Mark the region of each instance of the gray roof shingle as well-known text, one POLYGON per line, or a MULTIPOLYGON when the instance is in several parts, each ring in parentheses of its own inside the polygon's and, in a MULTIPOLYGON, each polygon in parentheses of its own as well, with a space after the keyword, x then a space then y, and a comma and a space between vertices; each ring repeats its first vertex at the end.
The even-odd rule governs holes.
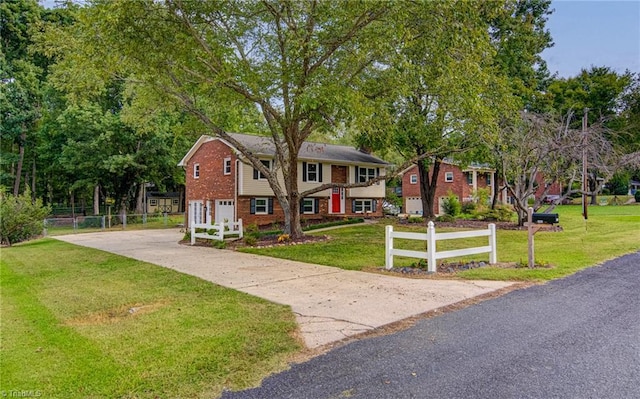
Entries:
MULTIPOLYGON (((299 159, 309 161, 333 161, 349 163, 389 165, 386 161, 361 151, 352 147, 339 145, 309 142, 304 142, 298 154, 299 159)), ((256 155, 275 156, 275 145, 270 137, 234 133, 230 133, 231 136, 245 146, 256 155)))

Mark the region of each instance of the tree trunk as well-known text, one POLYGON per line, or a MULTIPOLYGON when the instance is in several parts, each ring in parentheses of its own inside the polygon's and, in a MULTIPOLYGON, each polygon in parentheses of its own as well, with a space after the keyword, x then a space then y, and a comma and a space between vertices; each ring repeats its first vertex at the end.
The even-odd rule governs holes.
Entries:
POLYGON ((434 206, 434 202, 437 185, 437 180, 439 173, 441 162, 441 158, 436 158, 433 163, 433 169, 431 175, 429 173, 430 165, 430 161, 426 159, 420 160, 418 163, 419 179, 423 210, 423 216, 428 219, 431 220, 435 218, 434 206))
POLYGON ((31 185, 32 199, 35 203, 36 197, 36 163, 35 156, 34 156, 32 168, 32 178, 31 185))
POLYGON ((20 136, 19 151, 19 155, 15 177, 13 192, 14 196, 18 196, 20 187, 22 170, 24 158, 25 146, 26 136, 26 132, 23 127, 23 132, 20 136))
POLYGON ((136 213, 141 214, 145 213, 144 212, 144 183, 141 183, 139 186, 137 198, 136 203, 136 213))
POLYGON ((72 218, 75 218, 75 196, 73 191, 71 191, 70 194, 71 208, 72 218))
POLYGON ((97 216, 100 212, 100 207, 99 209, 100 201, 100 189, 99 185, 95 185, 94 189, 93 202, 93 214, 97 216))
POLYGON ((597 205, 597 175, 594 173, 588 180, 590 194, 591 200, 590 205, 597 205))

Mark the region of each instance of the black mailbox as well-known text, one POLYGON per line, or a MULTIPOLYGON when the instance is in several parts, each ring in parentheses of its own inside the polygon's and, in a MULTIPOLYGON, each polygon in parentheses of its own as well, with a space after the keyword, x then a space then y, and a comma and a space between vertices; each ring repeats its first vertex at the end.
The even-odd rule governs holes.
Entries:
POLYGON ((535 223, 539 223, 552 224, 559 223, 559 215, 556 213, 533 213, 532 216, 532 222, 535 223))

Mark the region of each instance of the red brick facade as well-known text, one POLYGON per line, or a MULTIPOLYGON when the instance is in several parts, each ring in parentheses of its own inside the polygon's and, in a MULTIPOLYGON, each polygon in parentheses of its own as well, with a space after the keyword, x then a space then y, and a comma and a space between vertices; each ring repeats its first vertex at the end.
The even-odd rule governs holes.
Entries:
MULTIPOLYGON (((188 159, 184 166, 186 174, 186 222, 190 221, 188 204, 192 201, 202 201, 205 207, 208 201, 210 209, 206 210, 211 216, 211 222, 216 221, 215 208, 215 200, 230 200, 235 201, 235 220, 242 219, 245 226, 254 223, 262 226, 271 224, 284 222, 284 213, 275 196, 253 195, 238 195, 237 156, 232 148, 223 141, 215 139, 204 142, 188 159), (272 213, 264 214, 251 213, 251 201, 256 198, 269 198, 272 204, 272 213), (225 159, 230 163, 230 169, 225 175, 225 159), (199 176, 195 176, 196 164, 199 176)), ((330 197, 314 197, 319 200, 313 214, 301 214, 301 219, 322 219, 328 217, 338 218, 352 216, 362 216, 362 213, 354 214, 352 207, 352 198, 345 197, 345 213, 329 213, 329 207, 330 197)), ((332 165, 331 176, 333 182, 347 182, 348 167, 344 165, 332 165)), ((368 217, 382 217, 382 198, 371 198, 375 203, 375 212, 366 213, 368 217)))
MULTIPOLYGON (((438 177, 433 210, 435 214, 439 214, 439 198, 445 197, 451 192, 457 196, 461 202, 468 201, 474 193, 473 181, 472 180, 473 169, 463 171, 459 166, 442 162, 438 177)), ((411 202, 417 204, 421 196, 419 182, 418 167, 414 166, 403 174, 402 182, 403 212, 410 212, 412 207, 411 202)), ((493 183, 494 174, 492 171, 480 169, 476 171, 476 186, 478 189, 483 188, 491 189, 489 182, 493 183)), ((431 174, 433 170, 431 166, 429 173, 431 174)))

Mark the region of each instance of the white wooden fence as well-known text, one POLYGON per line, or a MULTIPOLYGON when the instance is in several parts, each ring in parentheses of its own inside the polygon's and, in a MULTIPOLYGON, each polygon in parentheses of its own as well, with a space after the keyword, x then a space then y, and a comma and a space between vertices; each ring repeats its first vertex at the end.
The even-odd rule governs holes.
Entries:
POLYGON ((490 258, 489 263, 493 264, 497 263, 496 239, 496 233, 495 224, 488 224, 488 229, 446 233, 436 233, 433 222, 428 222, 427 233, 393 232, 393 226, 386 226, 385 243, 386 250, 385 263, 386 270, 393 268, 393 256, 400 256, 427 259, 429 272, 435 272, 438 259, 448 258, 483 253, 490 253, 490 258), (439 252, 436 249, 436 241, 441 240, 455 239, 475 237, 481 237, 488 236, 488 246, 466 248, 439 252), (426 251, 405 250, 394 248, 394 238, 426 241, 426 251))
POLYGON ((216 224, 196 223, 191 223, 191 245, 194 245, 196 238, 210 239, 222 241, 224 240, 225 235, 238 235, 241 239, 243 236, 243 232, 242 219, 240 219, 236 222, 221 222, 216 224), (204 232, 196 232, 197 229, 204 229, 204 232), (213 234, 208 233, 213 230, 213 234))

